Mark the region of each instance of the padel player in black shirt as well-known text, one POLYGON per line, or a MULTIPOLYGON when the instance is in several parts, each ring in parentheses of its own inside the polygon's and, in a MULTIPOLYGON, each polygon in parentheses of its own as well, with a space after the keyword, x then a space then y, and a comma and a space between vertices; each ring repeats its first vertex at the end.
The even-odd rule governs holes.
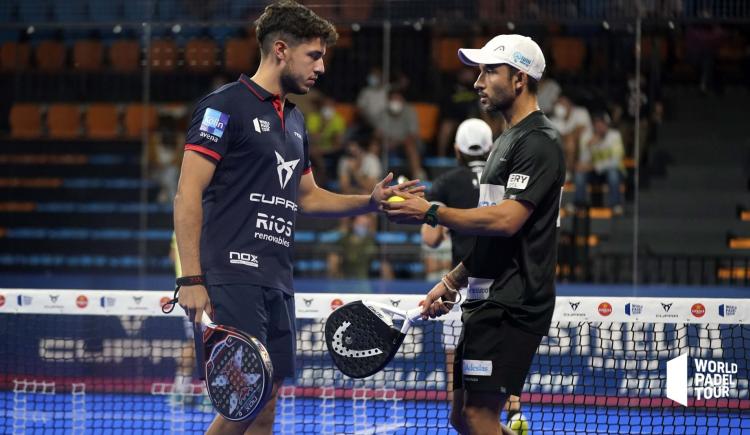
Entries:
POLYGON ((398 222, 440 224, 458 231, 477 235, 475 246, 469 255, 431 290, 422 303, 424 317, 435 317, 447 313, 450 305, 443 302, 454 300, 458 288, 468 285, 467 299, 462 306, 463 331, 456 350, 451 424, 462 434, 486 434, 513 433, 499 422, 499 415, 508 395, 520 395, 526 376, 539 343, 548 332, 555 304, 555 273, 560 199, 565 173, 560 137, 537 105, 536 89, 545 67, 542 51, 534 41, 521 35, 501 35, 492 39, 481 49, 459 49, 459 56, 465 64, 479 67, 480 73, 475 85, 484 110, 502 113, 509 127, 497 140, 482 174, 479 208, 465 210, 432 205, 418 197, 406 194, 407 201, 382 204, 391 219, 398 222))

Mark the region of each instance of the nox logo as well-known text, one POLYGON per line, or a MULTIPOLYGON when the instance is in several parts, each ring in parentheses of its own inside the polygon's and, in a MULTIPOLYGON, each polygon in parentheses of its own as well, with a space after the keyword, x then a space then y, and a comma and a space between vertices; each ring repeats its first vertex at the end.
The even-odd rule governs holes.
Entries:
POLYGON ((390 301, 393 307, 398 307, 401 301, 400 299, 396 299, 396 300, 391 299, 390 301))
POLYGON ((270 216, 264 213, 259 212, 256 222, 256 228, 268 231, 273 231, 277 233, 288 237, 291 236, 293 225, 292 221, 287 221, 280 217, 270 216))
POLYGON ((310 307, 313 301, 313 299, 309 299, 303 298, 303 301, 306 307, 310 307))
POLYGON ((575 311, 577 310, 580 304, 580 300, 579 302, 569 302, 569 304, 572 310, 575 311))
POLYGON ((661 303, 662 309, 663 307, 664 312, 668 313, 670 310, 673 304, 674 303, 664 304, 666 303, 661 303))
POLYGON ((250 254, 237 252, 230 252, 230 264, 238 264, 253 267, 259 267, 258 256, 250 254))
POLYGON ((53 295, 51 294, 50 293, 49 298, 52 303, 56 303, 59 297, 59 295, 53 295))
POLYGON ((300 159, 289 161, 285 161, 283 157, 279 153, 275 151, 276 156, 277 160, 277 170, 280 184, 282 189, 284 189, 290 180, 293 173, 300 159))

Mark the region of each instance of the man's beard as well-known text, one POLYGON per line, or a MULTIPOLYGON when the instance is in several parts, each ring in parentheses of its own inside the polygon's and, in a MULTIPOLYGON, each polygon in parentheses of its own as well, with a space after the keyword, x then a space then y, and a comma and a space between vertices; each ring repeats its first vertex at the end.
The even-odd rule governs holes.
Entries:
POLYGON ((310 90, 308 88, 304 88, 298 83, 302 82, 293 74, 291 70, 290 65, 286 65, 282 71, 280 78, 282 89, 287 93, 302 95, 303 94, 307 94, 310 90))
POLYGON ((513 98, 510 98, 505 95, 501 95, 501 98, 497 99, 489 98, 488 96, 488 103, 485 107, 485 111, 490 114, 501 113, 505 112, 512 107, 514 100, 513 98))

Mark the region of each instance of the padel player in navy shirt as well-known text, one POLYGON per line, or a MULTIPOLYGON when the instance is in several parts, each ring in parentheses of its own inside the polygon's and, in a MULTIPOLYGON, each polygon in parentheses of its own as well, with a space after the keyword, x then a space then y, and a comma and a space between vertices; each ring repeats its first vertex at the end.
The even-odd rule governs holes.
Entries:
POLYGON ((183 272, 194 284, 180 288, 179 302, 197 323, 204 309, 212 312, 214 322, 237 328, 259 339, 271 354, 275 378, 272 398, 255 420, 234 422, 217 415, 206 433, 213 434, 272 434, 276 392, 284 377, 295 376, 295 316, 292 276, 292 254, 296 213, 334 217, 354 215, 378 210, 379 204, 397 191, 408 190, 421 194, 414 181, 388 188, 392 174, 376 185, 371 195, 338 195, 317 187, 310 168, 307 136, 303 115, 285 96, 307 93, 324 70, 323 57, 327 47, 337 40, 334 26, 305 7, 290 0, 270 4, 255 23, 261 54, 260 66, 252 78, 242 75, 237 82, 226 85, 207 96, 196 107, 188 133, 178 190, 175 200, 174 223, 183 272))

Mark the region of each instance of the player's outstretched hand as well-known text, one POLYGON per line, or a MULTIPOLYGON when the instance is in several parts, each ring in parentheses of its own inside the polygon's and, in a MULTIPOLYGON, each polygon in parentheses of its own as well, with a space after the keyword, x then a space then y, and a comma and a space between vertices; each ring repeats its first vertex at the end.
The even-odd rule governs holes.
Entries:
POLYGON ((428 318, 435 318, 448 313, 454 305, 450 303, 456 300, 456 294, 451 292, 441 280, 427 293, 424 300, 420 301, 419 306, 422 306, 422 319, 425 320, 428 318))
POLYGON ((424 197, 425 186, 419 185, 420 179, 408 180, 392 186, 388 186, 395 177, 391 171, 385 178, 375 185, 374 189, 371 195, 370 202, 373 211, 383 208, 379 205, 384 201, 393 196, 401 196, 406 193, 408 193, 420 197, 424 197))
POLYGON ((212 315, 211 305, 206 288, 202 285, 193 285, 191 286, 182 286, 179 290, 178 300, 180 305, 186 312, 190 320, 196 323, 201 323, 202 314, 205 311, 212 315))
POLYGON ((430 203, 425 200, 423 196, 417 195, 405 191, 401 191, 397 194, 405 200, 396 202, 390 201, 381 201, 381 207, 388 217, 390 221, 397 223, 410 224, 422 224, 426 213, 430 207, 430 203))

